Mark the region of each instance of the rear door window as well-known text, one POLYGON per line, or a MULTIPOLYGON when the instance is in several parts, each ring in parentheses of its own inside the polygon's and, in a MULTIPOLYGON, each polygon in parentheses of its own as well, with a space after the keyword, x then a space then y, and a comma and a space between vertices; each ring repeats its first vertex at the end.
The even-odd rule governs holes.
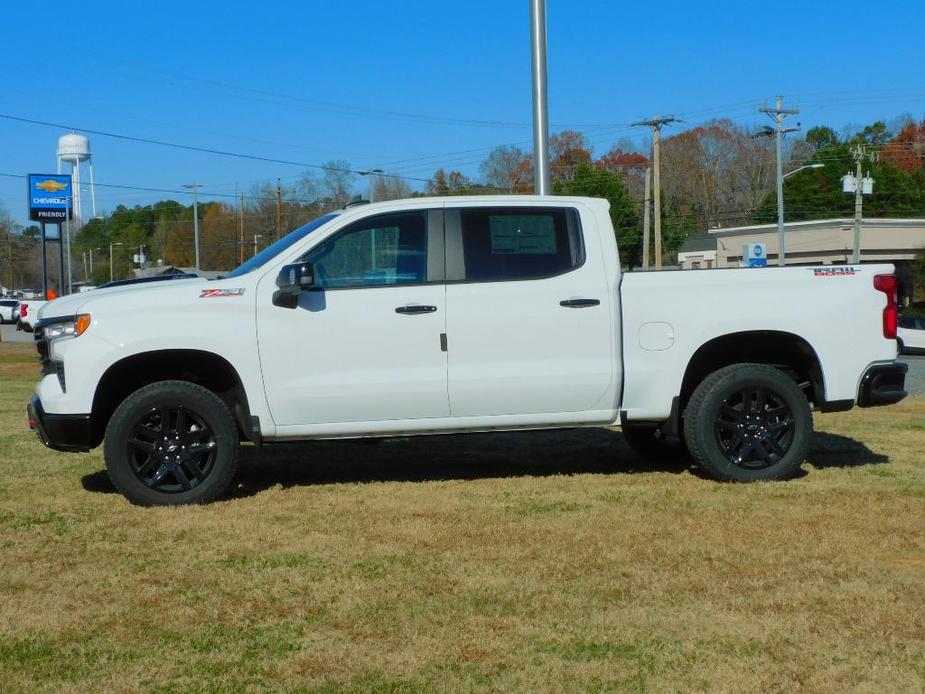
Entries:
POLYGON ((559 275, 579 267, 585 261, 577 212, 572 208, 498 207, 494 208, 464 208, 453 211, 459 216, 452 216, 448 210, 447 272, 449 280, 462 280, 470 282, 489 282, 538 279, 559 275), (456 243, 451 243, 450 218, 455 220, 456 243))

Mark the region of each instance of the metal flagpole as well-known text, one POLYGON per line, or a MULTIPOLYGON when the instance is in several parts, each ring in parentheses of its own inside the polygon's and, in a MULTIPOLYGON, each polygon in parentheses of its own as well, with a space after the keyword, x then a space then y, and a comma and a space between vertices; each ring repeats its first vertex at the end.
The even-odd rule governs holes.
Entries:
POLYGON ((534 162, 535 192, 539 195, 548 195, 551 191, 551 180, 549 164, 547 93, 547 60, 546 13, 545 0, 531 0, 532 75, 533 93, 534 162))

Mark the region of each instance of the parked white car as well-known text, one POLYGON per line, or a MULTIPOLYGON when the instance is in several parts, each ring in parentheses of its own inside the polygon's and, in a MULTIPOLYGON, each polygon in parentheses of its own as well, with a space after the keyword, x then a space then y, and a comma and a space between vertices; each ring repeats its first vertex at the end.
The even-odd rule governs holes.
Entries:
POLYGON ((101 445, 113 484, 133 503, 149 505, 203 502, 222 496, 235 474, 240 439, 261 443, 322 438, 365 437, 622 424, 627 440, 643 452, 685 442, 694 461, 715 478, 737 482, 791 477, 804 460, 812 435, 811 408, 829 411, 892 403, 904 398, 905 364, 896 361, 896 279, 891 265, 824 266, 684 272, 622 272, 607 201, 574 197, 503 196, 412 199, 349 207, 297 229, 218 281, 193 279, 102 289, 60 298, 42 309, 35 333, 44 375, 28 408, 30 423, 50 448, 81 452, 101 445))
POLYGON ((898 339, 899 349, 901 354, 925 354, 925 317, 903 316, 899 318, 898 339))

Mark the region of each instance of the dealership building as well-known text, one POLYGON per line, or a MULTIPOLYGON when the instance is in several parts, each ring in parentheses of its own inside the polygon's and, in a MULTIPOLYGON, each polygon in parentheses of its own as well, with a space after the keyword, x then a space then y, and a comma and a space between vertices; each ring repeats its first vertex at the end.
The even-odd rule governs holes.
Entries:
MULTIPOLYGON (((682 269, 698 269, 739 267, 743 257, 743 249, 746 244, 764 243, 769 264, 776 265, 779 257, 778 229, 776 224, 758 225, 710 229, 707 233, 688 238, 678 254, 678 263, 682 269)), ((843 218, 785 223, 785 256, 787 265, 847 264, 853 262, 854 234, 854 219, 843 218)), ((861 262, 900 262, 913 260, 916 254, 925 247, 925 219, 883 219, 864 219, 861 234, 861 262)))
MULTIPOLYGON (((707 233, 689 237, 678 252, 678 266, 682 269, 706 269, 739 267, 743 265, 743 254, 748 244, 764 243, 768 265, 777 265, 779 256, 779 237, 777 224, 747 226, 710 229, 707 233)), ((853 262, 855 227, 852 217, 784 223, 786 265, 830 265, 849 264, 853 262)), ((896 265, 903 295, 911 295, 912 290, 910 266, 915 257, 925 246, 925 219, 904 219, 872 218, 863 220, 860 243, 862 263, 892 263, 896 265)))

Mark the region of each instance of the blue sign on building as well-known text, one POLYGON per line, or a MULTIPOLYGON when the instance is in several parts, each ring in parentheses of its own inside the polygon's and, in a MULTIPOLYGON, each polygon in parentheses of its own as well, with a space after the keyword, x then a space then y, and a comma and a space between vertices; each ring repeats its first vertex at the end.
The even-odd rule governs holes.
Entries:
POLYGON ((28 174, 29 216, 30 220, 48 223, 61 223, 71 218, 72 202, 72 184, 70 175, 54 174, 28 174))
POLYGON ((744 264, 748 267, 766 267, 768 264, 766 246, 764 243, 751 243, 743 245, 743 256, 744 264))

